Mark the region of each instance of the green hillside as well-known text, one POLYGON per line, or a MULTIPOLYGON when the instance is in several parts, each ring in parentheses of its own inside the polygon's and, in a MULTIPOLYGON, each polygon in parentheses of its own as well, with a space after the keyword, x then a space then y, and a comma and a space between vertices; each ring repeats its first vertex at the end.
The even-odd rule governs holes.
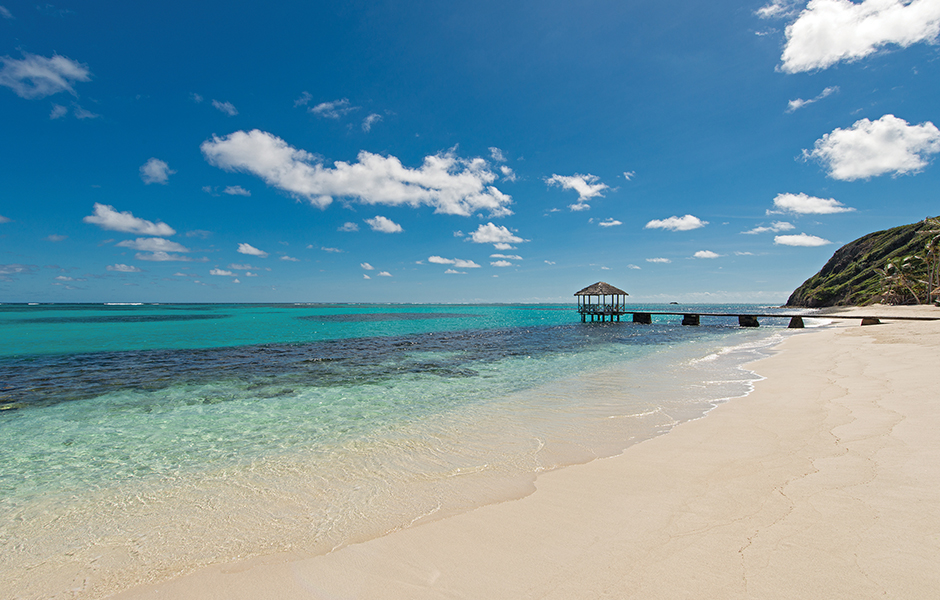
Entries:
POLYGON ((926 219, 920 222, 869 234, 841 247, 817 274, 807 280, 790 296, 786 306, 801 307, 818 307, 848 305, 863 305, 878 302, 909 304, 926 301, 928 263, 927 259, 927 242, 937 237, 938 219, 926 219), (878 271, 887 269, 888 278, 878 271))

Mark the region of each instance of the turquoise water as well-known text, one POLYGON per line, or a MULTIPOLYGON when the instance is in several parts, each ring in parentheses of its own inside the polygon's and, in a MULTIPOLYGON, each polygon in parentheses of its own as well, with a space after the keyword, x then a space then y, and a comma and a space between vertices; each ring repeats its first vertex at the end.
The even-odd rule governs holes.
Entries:
MULTIPOLYGON (((785 318, 752 331, 738 328, 734 319, 703 318, 701 327, 682 327, 679 317, 660 317, 651 325, 582 323, 571 306, 335 305, 1 305, 0 310, 0 570, 11 577, 15 597, 46 598, 78 588, 78 597, 97 598, 138 583, 165 579, 198 566, 282 551, 311 554, 485 503, 523 495, 538 472, 611 454, 706 412, 717 401, 747 393, 754 376, 740 367, 787 334, 785 318)), ((738 311, 740 307, 696 307, 703 312, 738 311)))

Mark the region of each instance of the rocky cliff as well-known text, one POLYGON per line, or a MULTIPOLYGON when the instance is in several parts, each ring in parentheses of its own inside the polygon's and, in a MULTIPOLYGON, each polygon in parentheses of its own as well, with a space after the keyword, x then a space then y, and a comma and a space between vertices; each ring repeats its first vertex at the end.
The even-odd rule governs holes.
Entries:
MULTIPOLYGON (((845 305, 863 305, 881 301, 884 293, 883 277, 875 269, 884 269, 889 261, 899 262, 910 256, 923 256, 928 237, 918 233, 932 229, 931 224, 922 221, 869 234, 841 247, 817 274, 807 280, 790 296, 786 306, 799 307, 819 307, 845 305)), ((926 264, 921 259, 910 259, 909 264, 911 279, 924 279, 926 264)))

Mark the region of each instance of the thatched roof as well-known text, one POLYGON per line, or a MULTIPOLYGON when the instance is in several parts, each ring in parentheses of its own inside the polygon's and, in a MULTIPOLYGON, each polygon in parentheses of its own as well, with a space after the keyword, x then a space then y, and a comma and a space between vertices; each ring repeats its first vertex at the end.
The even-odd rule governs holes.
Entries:
POLYGON ((575 293, 574 296, 590 296, 613 295, 629 295, 624 291, 604 282, 598 282, 575 293))

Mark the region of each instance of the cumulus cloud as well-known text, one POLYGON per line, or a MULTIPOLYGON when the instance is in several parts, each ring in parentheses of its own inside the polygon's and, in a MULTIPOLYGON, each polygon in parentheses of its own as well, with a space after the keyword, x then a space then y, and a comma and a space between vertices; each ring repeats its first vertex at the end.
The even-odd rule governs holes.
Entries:
POLYGON ((336 230, 342 232, 355 232, 359 231, 359 225, 353 222, 346 222, 336 230))
POLYGON ((514 171, 509 167, 505 165, 501 165, 499 168, 501 173, 503 174, 503 179, 506 181, 513 182, 517 181, 518 178, 514 171))
POLYGON ((774 237, 774 244, 782 245, 804 247, 816 247, 833 243, 823 238, 802 233, 795 235, 784 235, 774 237))
POLYGON ((107 230, 138 234, 148 236, 170 236, 177 232, 167 224, 160 222, 156 223, 136 217, 129 211, 119 212, 115 210, 113 206, 95 203, 93 208, 94 214, 83 218, 83 222, 95 225, 107 230))
POLYGON ((416 169, 407 168, 394 156, 382 156, 361 150, 355 163, 336 161, 332 168, 323 166, 313 154, 290 146, 283 140, 269 133, 253 130, 249 132, 239 131, 220 138, 216 136, 200 145, 203 155, 210 164, 226 170, 246 172, 258 176, 271 186, 303 199, 320 208, 325 208, 337 197, 351 198, 366 204, 429 206, 439 213, 468 216, 478 211, 487 211, 493 216, 510 215, 511 196, 504 194, 491 184, 497 177, 483 158, 463 159, 456 156, 453 151, 426 157, 422 166, 416 169))
POLYGON ((36 265, 12 264, 0 264, 0 281, 13 281, 12 276, 35 274, 38 268, 36 265))
POLYGON ((237 275, 234 272, 217 268, 210 270, 210 275, 217 276, 233 276, 237 275))
POLYGON ((791 113, 805 106, 819 101, 840 90, 838 86, 828 86, 821 93, 812 99, 806 100, 799 98, 789 101, 786 112, 791 113))
POLYGON ((371 228, 374 231, 386 233, 396 233, 404 231, 400 225, 383 216, 377 216, 373 218, 364 220, 371 228))
POLYGON ((382 120, 382 116, 376 113, 372 113, 363 119, 361 127, 364 132, 369 132, 374 124, 382 120))
POLYGON ((516 255, 493 254, 491 254, 489 258, 497 258, 509 260, 523 260, 522 256, 516 255))
POLYGON ((307 110, 312 113, 325 118, 338 119, 343 116, 360 108, 361 107, 351 106, 350 101, 345 98, 329 102, 323 102, 307 110))
POLYGON ((391 273, 390 273, 386 271, 383 271, 378 273, 378 276, 388 277, 392 277, 391 273))
POLYGON ((786 193, 776 195, 774 202, 775 211, 768 212, 788 212, 800 214, 832 214, 855 211, 855 209, 844 205, 832 198, 826 199, 809 196, 804 193, 796 194, 786 193))
POLYGON ((229 116, 236 116, 238 113, 238 111, 231 102, 221 102, 217 100, 213 99, 212 102, 212 106, 221 112, 225 113, 229 116))
POLYGON ((857 4, 848 0, 811 0, 796 20, 786 28, 787 41, 783 52, 781 69, 788 73, 825 69, 841 61, 852 62, 870 55, 889 44, 905 48, 919 42, 935 42, 940 32, 940 4, 935 0, 867 0, 857 4))
POLYGON ((166 184, 168 180, 169 175, 176 173, 176 171, 171 170, 166 162, 153 157, 151 157, 145 164, 140 167, 140 176, 144 183, 148 185, 152 183, 166 184))
POLYGON ((890 173, 894 175, 918 172, 926 166, 930 155, 940 152, 940 130, 930 121, 914 126, 888 113, 876 121, 861 119, 847 129, 837 129, 817 140, 812 151, 803 150, 803 158, 818 160, 828 171, 828 176, 838 180, 850 181, 890 173))
POLYGON ((609 227, 622 225, 621 221, 612 218, 608 219, 597 224, 602 227, 609 227))
POLYGON ((445 270, 444 274, 467 274, 466 272, 456 271, 458 270, 448 268, 450 269, 445 270))
POLYGON ((450 259, 434 255, 428 258, 428 262, 435 264, 453 265, 458 268, 480 268, 480 265, 471 260, 459 259, 450 259))
POLYGON ((90 73, 87 66, 59 55, 54 55, 50 58, 24 53, 24 59, 14 59, 8 56, 0 57, 0 61, 4 65, 0 69, 0 85, 11 88, 20 98, 31 99, 41 98, 63 92, 76 95, 73 85, 77 82, 90 82, 90 73))
POLYGON ((649 221, 645 226, 646 229, 664 229, 674 231, 685 231, 692 230, 703 227, 709 223, 689 214, 682 217, 673 216, 666 219, 649 221))
POLYGON ((265 258, 269 256, 268 253, 254 247, 247 243, 239 243, 236 251, 243 254, 257 256, 261 258, 265 258))
POLYGON ((159 237, 152 237, 150 238, 137 238, 134 240, 124 240, 115 245, 145 252, 181 252, 186 253, 191 251, 181 244, 159 237))
POLYGON ((363 277, 365 280, 369 280, 372 278, 369 275, 364 273, 363 276, 363 277))
POLYGON ((579 195, 577 203, 569 207, 573 210, 584 210, 590 207, 585 203, 593 197, 603 197, 602 192, 610 187, 605 184, 599 182, 599 177, 589 174, 576 174, 572 176, 564 176, 553 174, 552 177, 545 178, 545 182, 550 186, 557 185, 565 189, 570 189, 576 191, 579 195))
POLYGON ((492 243, 500 250, 504 250, 511 249, 510 244, 519 243, 528 241, 516 235, 504 226, 496 226, 491 221, 486 224, 481 224, 475 231, 470 234, 470 238, 473 242, 481 244, 492 243))
POLYGON ((722 256, 714 252, 706 250, 696 252, 693 256, 694 258, 703 259, 713 259, 722 256))
POLYGON ((280 260, 292 262, 298 262, 301 260, 299 259, 288 255, 284 255, 280 257, 280 260))
POLYGON ((514 265, 511 262, 503 260, 497 260, 499 261, 494 261, 489 264, 494 267, 510 267, 514 265))
POLYGON ((236 195, 250 197, 251 195, 251 191, 245 189, 240 186, 227 186, 222 192, 228 195, 236 195))
POLYGON ((493 161, 498 162, 507 162, 505 156, 501 150, 497 147, 489 147, 490 154, 493 161))
POLYGON ((662 263, 664 264, 673 262, 669 259, 667 258, 663 258, 659 257, 661 258, 648 258, 647 257, 646 262, 655 263, 662 263))
POLYGON ((757 234, 769 232, 780 232, 793 230, 795 226, 788 222, 780 221, 775 221, 769 226, 759 226, 747 231, 740 232, 743 234, 757 234))
POLYGON ((142 270, 135 266, 119 263, 115 264, 106 266, 106 270, 110 271, 128 273, 135 273, 142 272, 142 270))

